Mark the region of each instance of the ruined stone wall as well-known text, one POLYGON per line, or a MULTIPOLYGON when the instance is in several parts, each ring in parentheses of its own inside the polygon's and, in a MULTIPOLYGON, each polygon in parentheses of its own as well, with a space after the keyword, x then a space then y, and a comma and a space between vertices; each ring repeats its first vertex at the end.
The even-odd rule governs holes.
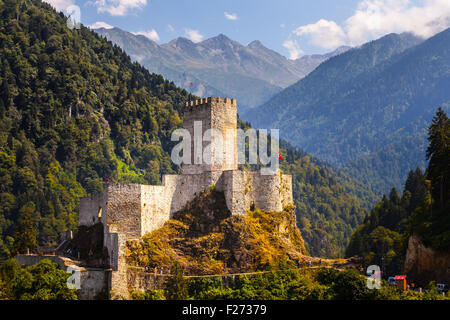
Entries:
POLYGON ((245 186, 246 190, 250 190, 246 194, 246 203, 249 208, 252 202, 255 207, 265 211, 273 211, 277 212, 282 211, 281 194, 281 176, 278 172, 272 175, 261 175, 260 171, 256 171, 252 172, 246 172, 246 182, 245 186))
POLYGON ((282 174, 281 177, 281 200, 282 206, 283 208, 289 206, 294 205, 293 195, 292 176, 290 175, 286 175, 282 174))
POLYGON ((108 184, 107 189, 108 194, 107 201, 107 212, 106 225, 110 226, 112 225, 116 228, 117 232, 124 234, 128 237, 133 238, 141 238, 141 185, 135 184, 108 184))
POLYGON ((127 282, 128 286, 131 290, 136 291, 144 292, 150 290, 163 289, 167 280, 170 277, 166 275, 156 275, 153 273, 144 272, 142 268, 130 267, 129 266, 127 274, 127 282))
POLYGON ((246 201, 245 186, 246 174, 244 171, 236 170, 232 170, 223 172, 222 176, 217 186, 217 190, 224 192, 226 203, 228 208, 233 215, 245 215, 247 210, 250 208, 246 201))
POLYGON ((111 272, 110 285, 110 299, 124 299, 128 298, 127 273, 128 267, 126 263, 126 241, 128 240, 126 235, 119 233, 117 235, 117 251, 118 249, 117 258, 117 270, 111 272))
POLYGON ((109 265, 112 269, 113 270, 117 271, 118 269, 118 254, 119 250, 118 243, 118 234, 114 228, 113 226, 105 226, 104 231, 104 247, 106 247, 108 252, 109 261, 109 265))
POLYGON ((106 290, 108 290, 109 276, 110 271, 103 269, 79 267, 70 260, 61 256, 53 255, 19 255, 15 257, 19 265, 30 266, 36 264, 45 259, 48 259, 58 264, 59 268, 65 271, 70 267, 74 268, 71 270, 78 270, 79 274, 79 278, 75 276, 75 279, 79 279, 79 289, 77 289, 77 295, 80 300, 94 300, 98 294, 106 290))
POLYGON ((81 198, 79 208, 79 225, 90 226, 96 224, 99 220, 105 222, 106 212, 105 214, 107 199, 107 191, 105 188, 105 192, 102 193, 81 198), (101 213, 101 218, 99 218, 99 213, 101 213))
POLYGON ((282 175, 279 170, 275 175, 261 175, 260 171, 245 171, 234 170, 232 171, 224 171, 218 186, 218 191, 224 192, 227 205, 233 215, 240 214, 244 214, 252 208, 257 208, 266 211, 273 211, 277 212, 282 211, 283 207, 293 204, 292 187, 292 177, 288 175, 282 175))
POLYGON ((166 178, 166 185, 162 186, 158 186, 142 185, 141 188, 141 228, 140 233, 143 235, 159 228, 170 218, 171 193, 169 189, 175 188, 176 184, 176 179, 170 179, 168 184, 166 178))
POLYGON ((142 214, 141 225, 141 236, 159 228, 176 212, 184 208, 186 203, 190 201, 203 190, 207 190, 217 182, 221 174, 220 172, 204 172, 200 174, 180 175, 163 175, 163 186, 155 186, 141 185, 141 210, 142 214))
POLYGON ((109 274, 108 270, 100 269, 87 269, 81 271, 80 276, 80 288, 77 292, 78 298, 81 300, 92 300, 96 299, 99 294, 103 292, 108 290, 109 274))

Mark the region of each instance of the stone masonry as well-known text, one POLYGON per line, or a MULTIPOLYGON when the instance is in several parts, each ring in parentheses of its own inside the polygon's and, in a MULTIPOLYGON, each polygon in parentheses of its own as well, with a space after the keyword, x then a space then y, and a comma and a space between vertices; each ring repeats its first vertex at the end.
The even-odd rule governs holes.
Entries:
MULTIPOLYGON (((182 164, 182 175, 163 175, 162 185, 117 184, 107 183, 102 194, 85 197, 80 200, 79 225, 89 226, 101 221, 105 229, 104 245, 108 250, 112 271, 110 288, 112 297, 128 297, 127 278, 127 267, 125 261, 125 245, 127 240, 136 239, 159 228, 178 211, 203 190, 208 190, 211 186, 215 186, 215 190, 224 192, 227 205, 232 215, 245 215, 248 210, 258 208, 262 210, 280 212, 284 206, 293 204, 292 191, 292 178, 288 175, 284 175, 279 171, 272 175, 263 175, 258 171, 248 171, 238 170, 237 155, 237 108, 235 99, 225 98, 206 98, 186 103, 183 128, 190 132, 193 138, 195 134, 194 121, 201 121, 201 136, 208 129, 215 129, 221 132, 223 137, 222 152, 222 162, 215 161, 213 152, 210 163, 198 163, 194 157, 194 137, 191 142, 191 164, 182 164)), ((209 146, 217 151, 217 146, 212 138, 211 143, 203 140, 203 148, 209 146)))

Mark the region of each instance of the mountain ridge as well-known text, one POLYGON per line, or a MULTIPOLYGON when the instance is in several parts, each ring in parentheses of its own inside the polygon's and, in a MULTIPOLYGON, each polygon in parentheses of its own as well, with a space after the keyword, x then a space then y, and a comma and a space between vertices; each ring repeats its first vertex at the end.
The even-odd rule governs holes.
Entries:
MULTIPOLYGON (((388 192, 393 183, 399 189, 410 167, 424 167, 423 149, 425 140, 425 129, 435 110, 441 105, 445 109, 449 107, 450 97, 448 91, 450 67, 448 62, 450 58, 448 44, 450 29, 447 30, 427 40, 420 39, 410 34, 390 34, 376 40, 332 58, 323 63, 308 76, 274 96, 270 101, 243 115, 243 119, 252 119, 252 125, 282 129, 282 137, 333 165, 347 169, 350 163, 354 163, 364 158, 374 156, 372 163, 375 171, 369 172, 376 178, 371 182, 379 193, 388 192), (410 150, 404 148, 397 152, 394 147, 400 139, 413 139, 416 143, 407 142, 414 148, 410 150), (386 183, 385 171, 393 173, 386 183), (390 148, 391 154, 382 151, 390 148)), ((363 165, 358 168, 350 168, 354 177, 364 182, 368 167, 363 165)))
POLYGON ((153 72, 161 74, 168 79, 200 96, 216 96, 218 92, 226 96, 233 97, 240 101, 240 113, 265 101, 285 87, 293 83, 313 70, 321 63, 332 56, 339 54, 349 49, 349 47, 341 47, 328 54, 307 56, 294 60, 290 60, 273 50, 266 48, 259 40, 255 40, 246 45, 241 44, 223 34, 195 43, 184 37, 179 37, 160 45, 149 39, 147 45, 144 38, 137 39, 135 35, 117 28, 108 29, 101 28, 93 30, 122 47, 132 58, 145 66, 153 72), (192 81, 193 86, 189 87, 192 81))

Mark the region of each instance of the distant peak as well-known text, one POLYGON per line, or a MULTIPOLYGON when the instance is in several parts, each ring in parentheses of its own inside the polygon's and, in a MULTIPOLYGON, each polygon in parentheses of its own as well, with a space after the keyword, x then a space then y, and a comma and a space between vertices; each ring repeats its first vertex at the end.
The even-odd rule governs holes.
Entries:
POLYGON ((221 33, 222 34, 220 34, 215 38, 226 40, 230 40, 230 38, 229 38, 225 35, 221 33))
POLYGON ((262 43, 258 40, 256 40, 252 41, 252 42, 248 44, 248 47, 252 48, 253 47, 264 47, 262 43))
POLYGON ((169 42, 168 44, 173 45, 177 45, 190 44, 194 44, 191 40, 184 37, 178 37, 169 42))
POLYGON ((212 37, 203 41, 204 42, 210 42, 214 41, 225 42, 232 42, 232 40, 228 37, 222 33, 214 37, 212 37))

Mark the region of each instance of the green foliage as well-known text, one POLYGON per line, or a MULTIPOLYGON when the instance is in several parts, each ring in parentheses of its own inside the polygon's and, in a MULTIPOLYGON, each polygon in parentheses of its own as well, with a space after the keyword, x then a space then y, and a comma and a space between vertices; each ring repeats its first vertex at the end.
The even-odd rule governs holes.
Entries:
POLYGON ((154 289, 156 290, 150 290, 143 292, 133 291, 130 293, 132 301, 133 300, 166 300, 164 293, 164 290, 158 289, 154 289))
POLYGON ((429 163, 426 173, 427 181, 429 184, 429 190, 426 198, 414 212, 411 218, 411 230, 420 236, 424 244, 438 250, 446 252, 450 249, 450 145, 450 121, 443 110, 440 107, 429 128, 428 133, 429 146, 427 150, 427 156, 429 163))
POLYGON ((77 300, 76 290, 67 288, 67 280, 70 275, 63 270, 59 269, 57 264, 47 259, 45 259, 34 265, 26 267, 22 267, 18 265, 15 259, 9 259, 0 265, 0 295, 3 299, 20 300, 77 300))
POLYGON ((184 276, 180 264, 176 261, 171 268, 171 277, 167 280, 165 290, 165 296, 170 300, 186 300, 188 297, 188 280, 184 276))
MULTIPOLYGON (((274 265, 272 270, 258 274, 229 276, 225 279, 218 277, 196 277, 185 280, 188 285, 188 296, 184 295, 186 289, 183 285, 183 299, 206 300, 227 300, 231 299, 244 300, 417 300, 446 299, 432 288, 423 293, 409 291, 401 292, 394 286, 389 286, 384 281, 380 290, 371 290, 367 288, 366 278, 360 275, 357 271, 349 269, 345 270, 340 270, 332 268, 310 269, 303 270, 284 268, 279 265, 274 265)), ((164 299, 168 297, 161 295, 161 289, 144 292, 131 292, 132 299, 142 300, 164 299)))
POLYGON ((391 274, 396 274, 401 272, 404 254, 406 253, 407 240, 410 234, 409 220, 415 209, 425 200, 427 192, 425 178, 420 169, 416 169, 416 172, 411 170, 406 181, 404 191, 401 197, 393 187, 389 197, 383 196, 383 199, 374 207, 361 225, 352 236, 346 251, 346 256, 352 256, 357 255, 363 258, 365 266, 373 264, 381 266, 384 272, 391 274))
POLYGON ((23 253, 29 249, 31 253, 36 249, 37 245, 37 232, 35 226, 34 216, 35 210, 35 206, 33 202, 29 202, 20 209, 19 214, 17 230, 15 236, 14 251, 23 253))
POLYGON ((427 150, 427 157, 430 161, 425 177, 419 169, 410 172, 406 181, 402 197, 393 188, 388 199, 385 195, 382 200, 373 208, 362 224, 353 235, 346 252, 347 256, 358 255, 364 258, 366 265, 375 264, 379 265, 390 275, 401 271, 403 260, 406 250, 407 240, 411 234, 417 234, 426 246, 445 252, 450 249, 450 173, 449 169, 450 157, 450 122, 443 110, 439 108, 429 129, 429 146, 427 150))
POLYGON ((0 4, 0 109, 0 258, 5 259, 17 250, 32 249, 39 245, 51 246, 57 244, 61 231, 77 228, 78 198, 86 195, 101 192, 105 178, 109 178, 111 182, 160 183, 160 173, 176 173, 178 168, 172 165, 169 152, 172 144, 170 137, 172 130, 181 124, 182 107, 189 94, 160 76, 149 72, 129 58, 121 49, 86 28, 70 30, 66 25, 67 18, 53 10, 50 5, 37 0, 26 1, 20 7, 15 0, 4 0, 0 4))

